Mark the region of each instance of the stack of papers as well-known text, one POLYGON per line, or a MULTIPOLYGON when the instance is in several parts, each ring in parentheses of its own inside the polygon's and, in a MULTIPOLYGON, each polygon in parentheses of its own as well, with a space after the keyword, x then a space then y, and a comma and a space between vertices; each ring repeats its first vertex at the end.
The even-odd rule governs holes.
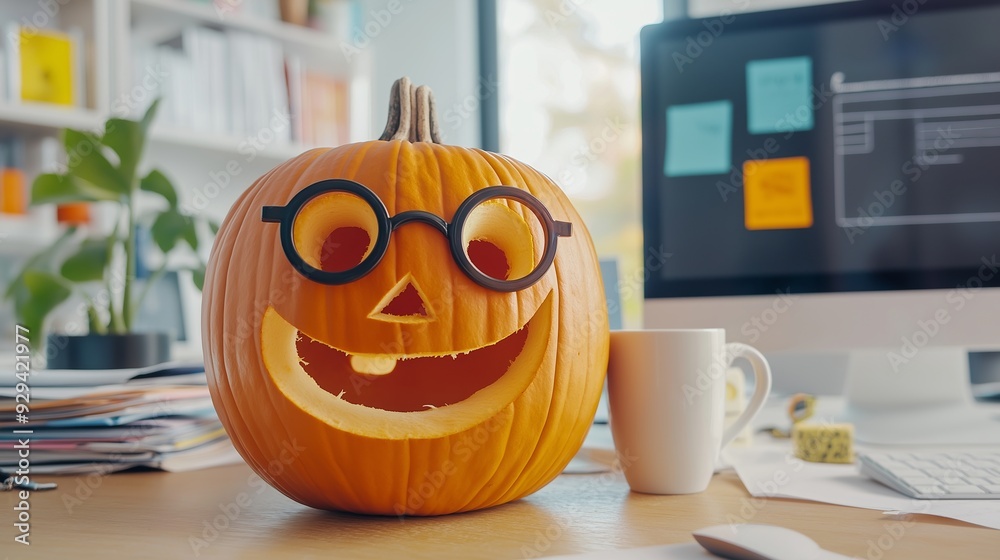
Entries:
POLYGON ((17 465, 18 455, 12 451, 24 448, 22 441, 28 439, 32 473, 61 474, 95 472, 105 473, 141 466, 173 471, 182 471, 240 462, 212 406, 202 365, 164 364, 153 368, 103 371, 69 371, 43 370, 32 373, 27 423, 19 423, 15 387, 0 387, 0 469, 9 470, 17 465))

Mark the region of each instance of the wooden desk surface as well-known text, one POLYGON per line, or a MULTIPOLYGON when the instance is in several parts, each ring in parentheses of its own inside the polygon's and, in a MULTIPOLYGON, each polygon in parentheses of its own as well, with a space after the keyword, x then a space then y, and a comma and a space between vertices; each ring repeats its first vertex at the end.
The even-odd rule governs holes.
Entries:
POLYGON ((14 544, 11 521, 16 498, 12 491, 0 495, 0 558, 268 558, 353 558, 368 559, 411 558, 520 558, 691 541, 691 530, 741 519, 756 523, 778 524, 804 532, 829 550, 873 560, 900 559, 996 558, 1000 547, 1000 532, 923 514, 895 520, 875 511, 780 499, 752 499, 732 472, 716 476, 707 492, 686 496, 653 496, 630 493, 622 477, 614 474, 564 475, 531 497, 493 509, 436 518, 378 518, 309 510, 251 479, 249 467, 240 465, 179 474, 142 472, 86 477, 58 477, 58 490, 31 494, 31 546, 14 544))

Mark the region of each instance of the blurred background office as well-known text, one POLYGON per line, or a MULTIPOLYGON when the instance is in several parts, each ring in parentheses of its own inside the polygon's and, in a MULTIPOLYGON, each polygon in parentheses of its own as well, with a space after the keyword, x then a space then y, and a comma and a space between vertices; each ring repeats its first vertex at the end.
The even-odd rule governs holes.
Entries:
MULTIPOLYGON (((46 0, 33 2, 1 0, 0 21, 4 21, 0 51, 0 164, 3 168, 0 215, 0 285, 6 285, 28 257, 49 244, 69 225, 107 234, 116 216, 106 204, 30 206, 30 187, 37 174, 66 168, 60 133, 63 128, 98 131, 109 116, 138 118, 155 97, 163 98, 142 168, 160 167, 176 185, 183 213, 219 221, 246 186, 273 166, 309 148, 371 139, 382 130, 391 82, 404 74, 434 89, 445 143, 499 150, 536 167, 557 181, 581 211, 602 257, 617 260, 624 325, 637 326, 641 323, 643 271, 641 216, 638 33, 643 26, 669 18, 746 12, 811 2, 780 0, 629 0, 618 2, 587 0, 46 0), (19 40, 29 35, 38 48, 19 49, 19 40)), ((172 327, 197 346, 198 291, 179 287, 181 294, 152 299, 182 304, 172 327)), ((65 304, 51 317, 53 330, 80 323, 81 306, 65 304)), ((10 300, 0 303, 1 344, 9 344, 14 321, 10 300)), ((140 233, 140 262, 155 268, 161 255, 140 233)), ((194 259, 181 255, 167 267, 184 271, 194 259)), ((207 259, 207 242, 197 249, 207 259)))

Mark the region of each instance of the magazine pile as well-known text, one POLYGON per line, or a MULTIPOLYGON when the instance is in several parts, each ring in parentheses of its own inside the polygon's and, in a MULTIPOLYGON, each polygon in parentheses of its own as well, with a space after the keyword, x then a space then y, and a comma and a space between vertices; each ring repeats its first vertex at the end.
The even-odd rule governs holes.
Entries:
POLYGON ((27 404, 14 386, 0 386, 0 470, 9 471, 18 464, 18 452, 28 442, 32 473, 47 474, 107 473, 137 467, 146 467, 177 472, 241 462, 212 406, 202 365, 169 363, 143 369, 94 371, 40 370, 32 373, 27 404))

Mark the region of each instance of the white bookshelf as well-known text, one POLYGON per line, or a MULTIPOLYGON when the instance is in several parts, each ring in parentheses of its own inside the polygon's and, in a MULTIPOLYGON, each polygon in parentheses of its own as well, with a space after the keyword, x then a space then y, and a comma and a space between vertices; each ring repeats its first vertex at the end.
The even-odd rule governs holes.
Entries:
POLYGON ((306 50, 340 51, 340 39, 309 28, 238 13, 228 13, 209 5, 186 1, 168 0, 131 0, 131 13, 135 21, 139 21, 148 24, 156 21, 155 27, 169 27, 176 24, 185 25, 195 22, 210 25, 238 29, 279 40, 287 47, 306 50))
MULTIPOLYGON (((211 134, 191 131, 176 127, 154 126, 150 134, 151 142, 155 151, 155 146, 167 146, 179 149, 188 149, 205 154, 209 153, 221 156, 230 156, 239 152, 239 148, 246 140, 241 138, 227 135, 211 134)), ((254 149, 256 157, 277 163, 294 157, 312 148, 304 144, 281 142, 274 142, 254 149)))
MULTIPOLYGON (((349 39, 250 14, 217 11, 213 4, 187 0, 72 0, 66 4, 54 3, 59 12, 47 17, 45 27, 80 30, 85 54, 81 107, 65 107, 0 99, 0 136, 22 138, 26 143, 28 185, 41 170, 36 157, 39 142, 48 137, 57 137, 63 127, 98 131, 109 116, 122 116, 122 100, 132 99, 135 44, 157 44, 177 36, 188 26, 200 26, 222 31, 237 30, 268 38, 280 44, 281 52, 301 59, 303 67, 330 75, 347 84, 350 112, 348 141, 371 140, 371 57, 367 51, 349 61, 341 52, 341 44, 349 39)), ((242 171, 204 211, 219 220, 241 191, 268 169, 313 147, 281 139, 266 144, 249 159, 241 149, 248 138, 244 135, 206 132, 169 124, 162 117, 154 124, 145 164, 163 169, 172 178, 182 197, 192 197, 209 182, 211 176, 232 161, 239 161, 242 171)), ((25 217, 3 216, 0 220, 0 258, 29 254, 49 243, 57 233, 51 219, 35 212, 25 217)), ((31 22, 41 8, 38 3, 18 0, 0 0, 0 22, 31 22)), ((128 105, 139 112, 151 99, 128 105)))
POLYGON ((103 124, 103 115, 96 110, 84 108, 55 106, 41 103, 29 103, 25 102, 13 103, 4 101, 0 103, 0 128, 7 133, 34 135, 54 135, 64 128, 71 128, 92 130, 103 124))
POLYGON ((58 235, 55 223, 50 217, 42 215, 36 212, 25 216, 4 216, 0 223, 0 255, 5 255, 19 257, 29 256, 48 246, 58 235))

